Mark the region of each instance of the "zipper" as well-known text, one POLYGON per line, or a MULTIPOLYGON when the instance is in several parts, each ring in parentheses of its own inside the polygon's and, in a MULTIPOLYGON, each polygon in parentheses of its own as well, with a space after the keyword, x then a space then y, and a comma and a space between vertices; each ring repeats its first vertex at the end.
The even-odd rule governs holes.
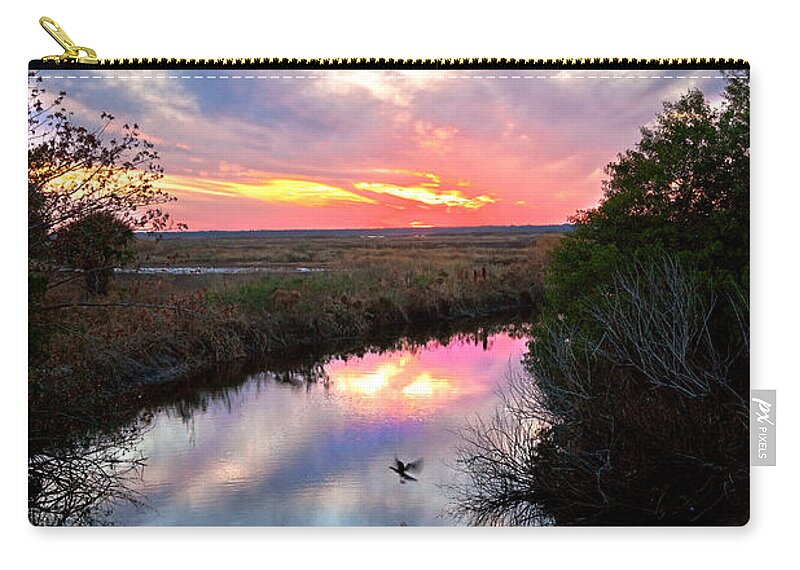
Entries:
POLYGON ((39 23, 52 38, 64 49, 64 53, 60 55, 46 56, 42 59, 43 62, 64 63, 74 63, 92 65, 100 63, 94 50, 90 48, 76 45, 60 25, 50 18, 45 16, 40 18, 39 23))
POLYGON ((273 68, 280 69, 498 69, 669 69, 722 70, 749 69, 749 63, 745 59, 723 58, 659 58, 655 59, 621 58, 512 59, 504 58, 458 58, 422 59, 364 58, 297 59, 281 58, 229 58, 207 59, 157 58, 121 58, 113 59, 99 58, 93 49, 77 45, 55 21, 47 17, 41 17, 39 23, 64 50, 64 54, 48 56, 30 62, 29 69, 80 68, 156 69, 205 69, 228 68, 253 69, 273 68))

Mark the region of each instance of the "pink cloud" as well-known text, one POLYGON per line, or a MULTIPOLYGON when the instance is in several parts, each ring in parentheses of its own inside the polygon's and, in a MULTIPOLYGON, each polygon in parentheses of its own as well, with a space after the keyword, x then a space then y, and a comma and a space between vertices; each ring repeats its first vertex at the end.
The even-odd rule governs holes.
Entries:
POLYGON ((721 81, 650 81, 580 80, 560 74, 548 81, 454 80, 437 71, 369 71, 320 73, 317 80, 239 82, 155 80, 53 83, 46 86, 52 91, 66 89, 78 117, 90 123, 104 110, 116 115, 118 124, 138 122, 145 136, 157 144, 167 176, 183 180, 174 192, 180 201, 169 206, 174 216, 194 229, 285 229, 289 228, 406 227, 413 222, 435 226, 561 224, 577 210, 594 206, 602 196, 603 167, 639 139, 638 129, 660 111, 662 100, 676 97, 693 85, 703 87, 711 98, 720 93, 721 81))

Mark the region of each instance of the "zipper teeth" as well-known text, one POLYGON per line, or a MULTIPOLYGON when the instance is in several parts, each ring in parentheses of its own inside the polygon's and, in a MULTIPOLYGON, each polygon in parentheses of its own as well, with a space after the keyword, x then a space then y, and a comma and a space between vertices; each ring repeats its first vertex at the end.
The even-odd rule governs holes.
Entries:
POLYGON ((383 58, 339 58, 317 59, 263 58, 227 58, 205 59, 157 58, 117 58, 113 59, 100 59, 97 64, 77 64, 67 61, 35 61, 30 63, 50 67, 72 67, 76 66, 96 68, 226 68, 230 67, 253 68, 306 68, 353 69, 364 68, 457 69, 505 68, 552 69, 651 68, 734 69, 749 68, 749 63, 745 59, 723 58, 666 58, 650 59, 628 58, 577 58, 543 59, 476 58, 407 59, 383 58))

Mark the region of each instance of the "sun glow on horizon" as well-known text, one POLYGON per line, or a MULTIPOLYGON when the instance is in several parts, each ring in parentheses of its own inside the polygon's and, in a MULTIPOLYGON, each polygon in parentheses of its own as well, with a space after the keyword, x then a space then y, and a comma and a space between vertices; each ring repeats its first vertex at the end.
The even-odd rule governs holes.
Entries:
MULTIPOLYGON (((439 173, 410 169, 373 168, 365 173, 374 176, 372 182, 361 172, 354 172, 350 180, 329 180, 244 169, 235 164, 221 163, 217 172, 198 171, 197 176, 183 175, 166 175, 154 184, 157 188, 178 198, 178 206, 172 206, 179 220, 182 204, 216 203, 223 212, 233 203, 238 204, 239 225, 252 229, 326 228, 319 222, 355 229, 361 227, 381 228, 394 227, 428 228, 473 225, 482 225, 482 215, 470 214, 496 204, 498 200, 485 193, 467 194, 460 189, 472 184, 463 180, 445 185, 439 173), (314 210, 325 210, 325 214, 314 213, 314 210)), ((215 206, 201 222, 201 229, 215 229, 231 224, 219 218, 215 206)))
MULTIPOLYGON (((313 81, 241 81, 237 90, 220 81, 154 81, 133 70, 130 81, 78 82, 52 75, 46 78, 48 93, 66 92, 76 123, 93 129, 101 110, 120 118, 108 127, 108 134, 116 136, 124 123, 140 125, 141 136, 154 145, 166 175, 153 186, 179 199, 161 208, 190 229, 248 230, 253 229, 319 229, 421 227, 413 221, 437 227, 564 224, 576 211, 594 208, 602 199, 606 165, 638 139, 639 129, 662 110, 662 101, 674 99, 688 88, 699 88, 713 101, 721 99, 723 79, 684 77, 652 82, 576 81, 569 72, 553 72, 551 81, 500 81, 505 72, 488 71, 463 82, 441 70, 369 70, 320 70, 313 81)), ((58 190, 69 192, 81 183, 76 178, 56 181, 58 190)))

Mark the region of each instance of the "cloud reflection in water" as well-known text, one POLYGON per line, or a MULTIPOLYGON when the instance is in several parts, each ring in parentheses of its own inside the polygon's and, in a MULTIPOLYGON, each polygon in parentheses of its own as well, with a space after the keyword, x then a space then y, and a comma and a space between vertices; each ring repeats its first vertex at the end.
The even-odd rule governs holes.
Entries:
POLYGON ((141 489, 152 509, 121 508, 114 516, 123 524, 254 525, 359 525, 448 524, 452 522, 438 517, 446 499, 436 485, 452 477, 444 461, 451 459, 457 430, 468 416, 491 409, 496 403, 495 389, 511 368, 518 367, 526 340, 499 333, 489 337, 486 344, 463 339, 453 340, 447 346, 434 341, 424 346, 330 361, 324 368, 328 381, 301 390, 275 380, 275 376, 267 372, 250 376, 242 386, 211 402, 188 420, 166 409, 155 416, 153 428, 142 443, 142 453, 149 458, 141 489), (399 485, 397 476, 387 468, 395 457, 426 457, 426 468, 418 483, 399 485))

